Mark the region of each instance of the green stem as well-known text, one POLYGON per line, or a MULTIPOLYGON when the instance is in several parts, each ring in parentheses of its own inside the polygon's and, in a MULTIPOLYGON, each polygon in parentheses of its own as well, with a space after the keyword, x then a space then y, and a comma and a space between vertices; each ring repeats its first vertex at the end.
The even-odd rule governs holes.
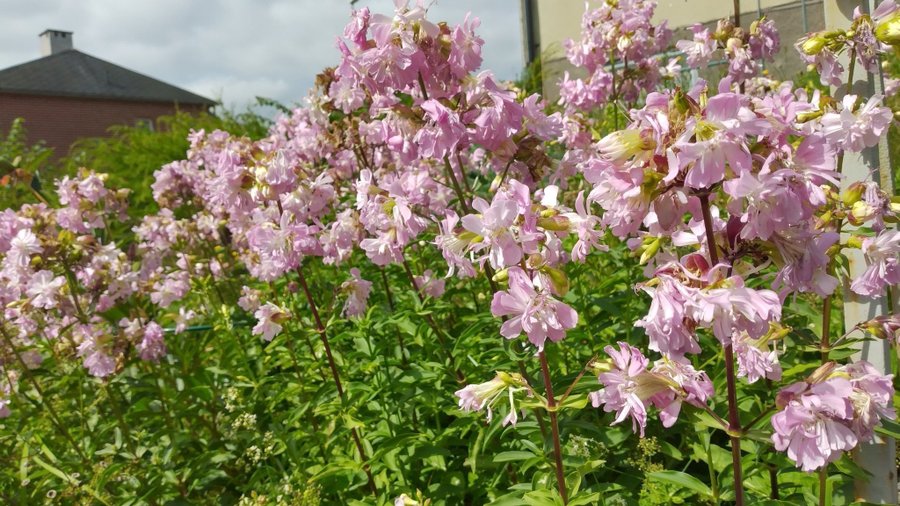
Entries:
POLYGON ((445 171, 460 204, 463 214, 468 214, 470 211, 467 201, 457 178, 456 177, 455 172, 450 163, 448 156, 444 156, 444 165, 445 171))
POLYGON ((47 410, 52 422, 60 433, 64 436, 82 460, 84 465, 89 469, 89 461, 83 451, 69 433, 65 425, 63 425, 58 415, 52 405, 45 396, 43 390, 22 357, 12 341, 12 339, 0 323, 0 334, 14 355, 22 370, 23 374, 33 386, 38 394, 42 402, 42 406, 47 410))
MULTIPOLYGON (((456 366, 456 362, 443 331, 436 323, 430 314, 424 314, 423 317, 434 332, 450 366, 453 370, 457 380, 460 383, 465 383, 465 378, 460 369, 456 366)), ((420 303, 425 303, 425 297, 419 287, 408 261, 404 257, 402 263, 409 281, 415 292, 420 303)))

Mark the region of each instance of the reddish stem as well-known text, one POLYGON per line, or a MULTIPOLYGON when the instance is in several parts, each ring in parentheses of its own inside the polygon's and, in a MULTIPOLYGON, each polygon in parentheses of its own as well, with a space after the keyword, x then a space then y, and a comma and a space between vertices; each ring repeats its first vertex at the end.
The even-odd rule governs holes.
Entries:
MULTIPOLYGON (((311 293, 300 265, 296 270, 298 274, 300 284, 304 292, 312 314, 325 351, 334 382, 339 396, 342 402, 346 402, 346 396, 340 378, 339 372, 335 362, 327 336, 325 327, 320 317, 318 310, 311 293)), ((370 490, 373 495, 377 495, 377 490, 364 448, 360 438, 355 428, 351 428, 350 431, 361 460, 366 474, 370 490)))

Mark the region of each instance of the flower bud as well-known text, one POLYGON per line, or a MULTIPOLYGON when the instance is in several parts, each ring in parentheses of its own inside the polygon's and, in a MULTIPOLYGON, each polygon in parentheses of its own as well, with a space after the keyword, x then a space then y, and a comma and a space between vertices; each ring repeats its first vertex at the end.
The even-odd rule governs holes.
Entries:
POLYGON ((609 372, 614 369, 614 365, 610 359, 603 360, 595 360, 590 363, 588 367, 589 370, 593 375, 598 376, 603 373, 609 372))
POLYGON ((824 48, 827 42, 825 37, 822 32, 818 32, 807 38, 800 46, 800 51, 807 55, 813 56, 821 52, 824 48))
POLYGON ((833 374, 837 365, 834 361, 829 361, 817 368, 805 381, 810 384, 815 384, 823 382, 829 379, 833 374))
POLYGON ((798 123, 804 123, 816 119, 824 115, 824 110, 820 109, 819 110, 804 112, 797 114, 796 119, 798 123))
POLYGON ((508 281, 508 268, 505 268, 498 271, 492 276, 492 280, 499 283, 508 281))
POLYGON ((654 241, 644 247, 639 262, 641 265, 645 264, 652 258, 653 258, 658 251, 661 245, 661 239, 657 237, 654 241))
POLYGON ((827 227, 831 222, 833 218, 833 211, 828 209, 823 215, 819 217, 819 222, 816 227, 820 229, 827 227))
POLYGON ((712 37, 717 40, 724 41, 731 37, 734 30, 734 24, 731 20, 727 19, 720 19, 717 23, 716 29, 712 37))
POLYGON ((892 46, 896 46, 900 45, 900 10, 896 10, 892 16, 878 25, 875 29, 875 36, 879 41, 892 46))
POLYGON ((770 328, 768 334, 764 338, 765 342, 776 341, 782 339, 788 335, 794 329, 791 327, 785 326, 777 322, 770 322, 770 328))
POLYGON ((560 296, 564 296, 568 291, 570 286, 567 275, 561 270, 549 266, 545 266, 540 270, 550 278, 552 287, 554 293, 560 296))
POLYGON ((498 174, 493 180, 490 186, 489 190, 492 194, 498 190, 503 178, 502 174, 498 174))
POLYGON ((841 195, 842 202, 847 206, 852 206, 860 200, 865 190, 865 185, 862 183, 857 181, 850 185, 841 195))
POLYGON ((861 200, 854 203, 848 216, 849 221, 854 225, 859 225, 873 218, 877 215, 877 210, 867 202, 861 200))
POLYGON ((883 315, 859 324, 858 327, 875 337, 881 339, 895 340, 900 334, 900 315, 883 315))
POLYGON ((477 243, 482 242, 484 238, 475 233, 470 231, 463 231, 456 236, 461 241, 469 243, 477 243))
POLYGON ((614 161, 624 161, 642 152, 653 148, 652 140, 644 140, 640 132, 632 129, 626 129, 613 132, 603 138, 599 141, 598 146, 600 153, 614 161))
POLYGON ((537 220, 537 224, 544 229, 550 231, 556 231, 561 232, 568 231, 570 223, 567 217, 561 216, 557 216, 550 218, 540 218, 537 220))
POLYGON ((862 237, 853 235, 855 236, 851 236, 847 239, 846 246, 847 248, 862 249, 862 237))

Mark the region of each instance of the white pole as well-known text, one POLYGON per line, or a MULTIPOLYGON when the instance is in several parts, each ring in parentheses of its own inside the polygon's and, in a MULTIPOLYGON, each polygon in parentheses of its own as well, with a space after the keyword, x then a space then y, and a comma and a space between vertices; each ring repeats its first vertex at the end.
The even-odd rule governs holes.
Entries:
MULTIPOLYGON (((871 444, 862 444, 854 454, 855 462, 872 475, 868 478, 858 478, 855 484, 856 499, 872 503, 897 504, 898 497, 895 439, 877 436, 871 444)), ((892 194, 891 166, 886 135, 877 146, 860 153, 846 153, 843 164, 844 184, 854 181, 875 179, 888 194, 892 194)), ((893 312, 888 306, 888 298, 884 295, 872 298, 859 296, 851 291, 844 285, 844 328, 849 329, 862 321, 893 312)), ((850 29, 854 7, 859 6, 871 13, 873 9, 872 0, 825 0, 823 5, 826 29, 850 29)), ((858 353, 853 356, 853 360, 865 360, 884 373, 891 373, 891 349, 888 342, 881 340, 863 343, 858 353)), ((876 93, 883 93, 883 83, 881 71, 874 75, 869 74, 857 63, 853 78, 853 92, 864 99, 876 93)), ((857 277, 867 268, 861 251, 853 250, 848 254, 850 277, 857 277)), ((849 68, 849 55, 845 53, 840 60, 845 69, 849 68)), ((837 95, 844 95, 843 88, 837 95)))

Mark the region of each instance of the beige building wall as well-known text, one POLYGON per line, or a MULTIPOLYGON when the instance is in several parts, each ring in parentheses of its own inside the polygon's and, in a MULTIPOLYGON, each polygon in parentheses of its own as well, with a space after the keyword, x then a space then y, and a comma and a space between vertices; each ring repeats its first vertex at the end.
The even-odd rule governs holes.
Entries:
MULTIPOLYGON (((536 33, 542 57, 542 66, 544 94, 551 100, 558 99, 558 83, 566 70, 573 76, 582 77, 583 73, 576 69, 565 59, 563 41, 580 37, 581 21, 585 8, 585 0, 532 0, 536 14, 536 33)), ((781 35, 781 51, 768 69, 772 76, 779 79, 787 79, 805 67, 793 47, 793 42, 807 32, 824 29, 824 22, 822 0, 742 0, 742 24, 747 25, 763 14, 774 20, 781 35)), ((691 38, 690 26, 697 22, 714 26, 719 19, 732 17, 733 3, 729 0, 659 0, 653 21, 657 23, 666 18, 673 33, 673 41, 691 38)), ((724 72, 714 67, 702 73, 705 78, 717 78, 724 72)), ((588 4, 594 6, 604 0, 589 0, 588 4)))

